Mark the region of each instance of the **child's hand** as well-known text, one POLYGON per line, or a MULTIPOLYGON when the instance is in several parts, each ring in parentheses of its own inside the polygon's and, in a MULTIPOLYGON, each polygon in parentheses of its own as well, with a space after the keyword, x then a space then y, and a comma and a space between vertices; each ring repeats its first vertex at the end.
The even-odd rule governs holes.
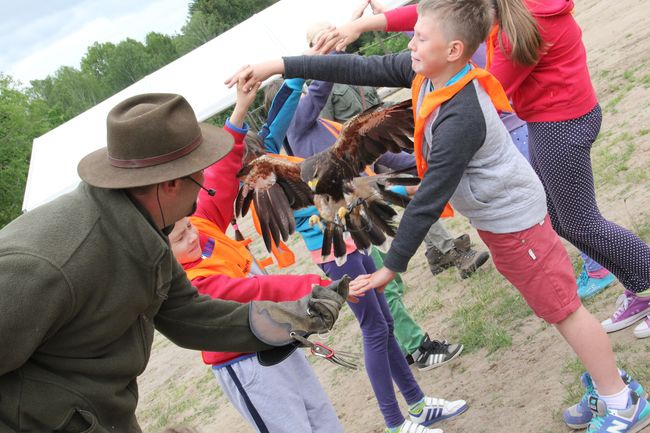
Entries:
POLYGON ((358 296, 374 288, 379 291, 383 291, 386 285, 396 277, 396 273, 384 267, 383 267, 371 274, 365 275, 360 275, 351 282, 349 288, 351 294, 358 296))
POLYGON ((379 14, 383 13, 387 10, 386 9, 385 5, 376 0, 369 0, 369 1, 373 14, 379 14))
POLYGON ((253 84, 251 90, 247 92, 243 89, 246 84, 246 78, 242 75, 240 75, 237 84, 237 100, 233 112, 230 117, 230 123, 237 128, 242 128, 244 124, 249 108, 255 99, 257 92, 262 84, 259 81, 253 84))
POLYGON ((238 84, 240 76, 244 78, 243 91, 248 92, 252 90, 255 83, 264 81, 274 75, 284 73, 284 61, 280 58, 254 65, 247 65, 241 68, 234 74, 232 76, 225 80, 224 84, 229 88, 233 87, 234 85, 238 84))
POLYGON ((360 37, 361 33, 357 28, 356 21, 352 21, 341 26, 324 32, 319 36, 318 40, 314 43, 313 48, 318 54, 328 54, 333 50, 340 51, 344 51, 347 46, 355 41, 360 37))
POLYGON ((261 82, 259 81, 253 84, 251 89, 245 92, 244 87, 246 83, 246 78, 242 76, 239 76, 237 84, 237 95, 236 108, 239 107, 245 111, 247 111, 255 99, 257 92, 261 86, 261 82))
POLYGON ((369 275, 359 275, 353 280, 349 284, 349 288, 348 301, 355 303, 357 303, 359 297, 364 296, 366 291, 370 289, 367 288, 368 279, 369 275))
POLYGON ((357 19, 361 17, 367 7, 371 2, 371 0, 362 0, 361 4, 359 6, 353 13, 350 20, 352 21, 357 19))

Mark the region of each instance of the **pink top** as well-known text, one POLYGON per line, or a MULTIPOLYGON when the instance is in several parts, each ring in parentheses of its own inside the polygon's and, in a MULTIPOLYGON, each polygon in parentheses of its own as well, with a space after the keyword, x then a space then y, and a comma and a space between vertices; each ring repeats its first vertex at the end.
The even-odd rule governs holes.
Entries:
MULTIPOLYGON (((503 43, 506 53, 501 50, 496 40, 490 71, 502 84, 518 116, 529 122, 561 121, 577 118, 591 111, 598 102, 592 85, 587 66, 586 51, 581 37, 582 31, 572 16, 573 0, 547 0, 543 2, 527 1, 527 5, 538 24, 542 38, 547 45, 546 52, 541 55, 538 63, 532 66, 522 66, 514 64, 507 56, 511 47, 504 34, 503 43)), ((417 10, 415 4, 386 12, 387 31, 411 31, 417 19, 417 10)))

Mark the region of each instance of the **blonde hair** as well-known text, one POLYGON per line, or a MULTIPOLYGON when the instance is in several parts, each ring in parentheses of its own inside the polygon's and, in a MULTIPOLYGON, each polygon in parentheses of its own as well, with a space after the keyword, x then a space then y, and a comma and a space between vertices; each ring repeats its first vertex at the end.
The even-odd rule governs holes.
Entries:
POLYGON ((333 25, 329 22, 325 21, 320 21, 313 24, 307 29, 306 36, 308 46, 311 48, 321 34, 330 27, 333 25))
POLYGON ((539 31, 536 21, 522 0, 491 0, 499 30, 498 39, 502 51, 505 51, 503 47, 501 34, 505 33, 511 46, 510 58, 515 63, 525 66, 532 66, 538 62, 540 54, 544 47, 544 42, 539 31))
POLYGON ((263 94, 263 101, 262 105, 264 112, 264 118, 268 117, 269 111, 272 104, 273 100, 280 89, 284 82, 284 78, 275 78, 264 87, 263 94))
POLYGON ((418 15, 434 15, 439 23, 444 34, 448 40, 461 40, 464 45, 464 55, 468 58, 474 53, 481 43, 487 39, 492 23, 492 12, 488 0, 423 0, 417 5, 418 15))

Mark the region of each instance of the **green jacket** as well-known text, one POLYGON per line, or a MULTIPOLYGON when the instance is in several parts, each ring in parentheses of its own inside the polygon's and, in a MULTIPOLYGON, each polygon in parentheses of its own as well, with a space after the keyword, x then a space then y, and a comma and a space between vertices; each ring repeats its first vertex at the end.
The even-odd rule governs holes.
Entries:
POLYGON ((380 104, 381 101, 374 87, 360 86, 354 86, 345 84, 335 83, 325 105, 320 114, 321 117, 341 123, 345 123, 349 119, 371 107, 380 104))
POLYGON ((96 188, 82 183, 76 190, 18 218, 0 231, 0 431, 42 432, 140 432, 134 413, 138 398, 136 377, 143 372, 149 359, 155 328, 179 346, 196 350, 252 352, 270 347, 254 338, 249 326, 247 305, 199 296, 174 258, 165 235, 154 227, 123 191, 96 188))

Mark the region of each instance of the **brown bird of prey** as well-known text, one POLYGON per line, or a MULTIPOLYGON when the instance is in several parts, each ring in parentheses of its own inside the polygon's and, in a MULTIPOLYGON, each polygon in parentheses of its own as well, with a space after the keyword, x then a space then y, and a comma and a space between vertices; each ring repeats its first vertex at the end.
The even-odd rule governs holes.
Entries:
POLYGON ((396 172, 372 176, 360 176, 366 166, 370 166, 385 152, 397 152, 413 149, 413 118, 411 100, 385 108, 373 107, 347 121, 333 146, 298 163, 289 161, 277 156, 263 155, 244 165, 238 174, 242 184, 236 202, 236 215, 246 215, 252 201, 258 215, 265 246, 270 252, 272 243, 277 246, 280 240, 286 241, 295 230, 294 210, 316 205, 319 215, 311 216, 310 225, 318 224, 323 231, 322 257, 328 257, 333 250, 337 264, 342 265, 347 257, 343 232, 348 232, 359 249, 366 250, 372 245, 384 245, 388 236, 395 236, 395 212, 390 203, 405 207, 410 199, 386 189, 387 185, 414 185, 420 182, 418 178, 396 172))

